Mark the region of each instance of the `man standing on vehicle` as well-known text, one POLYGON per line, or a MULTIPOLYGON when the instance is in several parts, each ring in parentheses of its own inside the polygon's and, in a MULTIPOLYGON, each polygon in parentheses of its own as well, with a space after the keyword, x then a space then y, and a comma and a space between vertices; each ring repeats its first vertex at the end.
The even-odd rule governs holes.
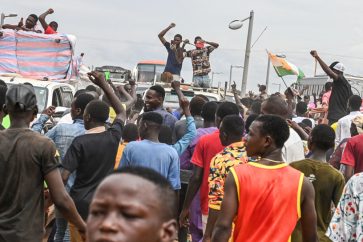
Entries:
POLYGON ((193 75, 193 80, 194 86, 198 87, 209 88, 211 84, 210 83, 209 73, 211 70, 209 59, 210 53, 215 49, 219 47, 219 44, 212 42, 204 41, 200 36, 196 36, 194 43, 197 49, 191 50, 186 52, 186 57, 190 57, 192 59, 193 75), (210 46, 205 46, 206 43, 210 46))
POLYGON ((172 74, 173 76, 173 80, 180 81, 180 75, 182 67, 183 57, 183 52, 185 44, 181 47, 180 46, 180 45, 182 41, 182 37, 180 34, 176 34, 170 44, 167 40, 165 40, 164 36, 170 29, 176 27, 175 23, 171 23, 168 27, 158 34, 158 36, 160 40, 165 47, 168 52, 167 62, 164 71, 164 73, 168 72, 172 74))
POLYGON ((47 15, 55 13, 54 12, 54 10, 50 8, 45 12, 39 16, 39 20, 44 30, 44 34, 57 34, 58 24, 57 22, 53 21, 48 24, 45 19, 47 15))
POLYGON ((18 25, 5 24, 1 27, 4 29, 10 29, 17 30, 30 31, 40 33, 42 32, 38 30, 35 30, 35 27, 38 21, 38 16, 34 14, 30 14, 26 20, 25 25, 24 27, 23 19, 22 17, 18 24, 18 25))
POLYGON ((345 68, 343 64, 339 62, 334 62, 329 66, 320 58, 316 50, 313 50, 309 53, 317 60, 324 71, 329 77, 333 79, 333 84, 332 91, 329 102, 328 113, 327 117, 330 125, 336 122, 341 118, 347 115, 347 109, 346 102, 353 94, 351 90, 351 86, 344 76, 343 74, 345 70, 345 68))

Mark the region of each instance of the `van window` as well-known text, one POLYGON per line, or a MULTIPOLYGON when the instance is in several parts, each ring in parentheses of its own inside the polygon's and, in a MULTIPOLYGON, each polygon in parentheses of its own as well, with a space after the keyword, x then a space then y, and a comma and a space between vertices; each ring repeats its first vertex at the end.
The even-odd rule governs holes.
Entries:
POLYGON ((64 91, 63 89, 62 94, 62 99, 63 107, 65 107, 70 108, 71 106, 71 104, 73 100, 73 96, 72 92, 64 91))
POLYGON ((58 88, 53 91, 52 106, 53 106, 57 107, 62 106, 62 100, 60 88, 58 88))

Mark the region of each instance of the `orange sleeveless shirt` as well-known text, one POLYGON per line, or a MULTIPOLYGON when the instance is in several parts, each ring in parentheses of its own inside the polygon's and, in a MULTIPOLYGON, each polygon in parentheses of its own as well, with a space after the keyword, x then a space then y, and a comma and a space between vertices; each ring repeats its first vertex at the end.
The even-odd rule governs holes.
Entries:
POLYGON ((237 216, 234 223, 233 241, 238 242, 258 241, 259 242, 279 242, 290 241, 290 237, 301 214, 300 203, 301 190, 304 176, 300 171, 294 169, 286 164, 279 164, 272 166, 268 166, 252 162, 247 164, 232 168, 231 171, 234 177, 237 189, 239 203, 237 216))

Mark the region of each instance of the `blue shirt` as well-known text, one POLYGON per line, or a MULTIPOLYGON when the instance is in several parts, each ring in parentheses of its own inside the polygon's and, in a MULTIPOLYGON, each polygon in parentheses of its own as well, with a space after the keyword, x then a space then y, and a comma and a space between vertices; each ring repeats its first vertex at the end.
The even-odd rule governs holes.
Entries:
MULTIPOLYGON (((75 119, 72 124, 62 123, 57 125, 48 131, 45 135, 49 138, 54 142, 62 160, 62 162, 66 154, 66 153, 75 137, 85 134, 85 130, 84 123, 83 119, 75 119)), ((39 119, 34 122, 32 126, 33 131, 41 133, 44 126, 49 117, 48 115, 42 114, 39 119)), ((70 176, 65 187, 68 192, 73 185, 76 177, 76 172, 73 172, 70 176)))
POLYGON ((173 145, 172 146, 177 152, 179 157, 186 149, 196 136, 197 132, 195 122, 193 117, 192 116, 188 116, 187 118, 186 116, 186 132, 184 136, 173 145))
POLYGON ((173 132, 175 125, 175 124, 178 120, 177 119, 174 115, 165 110, 164 108, 160 107, 152 111, 160 114, 163 118, 163 125, 165 125, 169 127, 173 132))
POLYGON ((156 143, 149 140, 143 140, 141 141, 135 141, 128 143, 124 150, 119 167, 136 166, 140 166, 149 168, 154 170, 158 172, 166 178, 170 183, 174 189, 177 190, 181 188, 180 179, 180 162, 179 157, 175 149, 168 145, 163 143, 156 143))
MULTIPOLYGON (((51 139, 52 139, 56 146, 62 160, 63 160, 66 153, 72 142, 75 137, 85 134, 84 121, 81 119, 75 119, 73 123, 71 124, 62 123, 57 125, 51 129, 44 135, 51 139)), ((49 116, 42 114, 37 121, 33 122, 32 129, 33 131, 41 133, 45 123, 49 118, 49 116)))
POLYGON ((174 50, 171 49, 171 44, 168 42, 167 41, 164 45, 168 52, 167 62, 165 67, 164 72, 169 72, 172 74, 176 75, 180 75, 180 74, 182 67, 182 63, 179 64, 176 58, 176 54, 174 50))

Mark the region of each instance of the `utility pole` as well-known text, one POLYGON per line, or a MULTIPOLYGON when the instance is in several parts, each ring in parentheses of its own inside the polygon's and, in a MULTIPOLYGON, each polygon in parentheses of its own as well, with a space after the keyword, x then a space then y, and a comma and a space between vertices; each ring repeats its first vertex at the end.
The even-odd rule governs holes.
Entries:
POLYGON ((267 71, 266 76, 266 91, 268 94, 269 84, 270 70, 270 61, 271 63, 270 58, 268 55, 267 71))
POLYGON ((241 97, 244 97, 246 92, 247 82, 248 75, 249 61, 251 49, 251 44, 253 25, 254 16, 254 12, 253 9, 250 13, 249 22, 248 33, 246 47, 244 65, 243 74, 241 90, 241 97))

